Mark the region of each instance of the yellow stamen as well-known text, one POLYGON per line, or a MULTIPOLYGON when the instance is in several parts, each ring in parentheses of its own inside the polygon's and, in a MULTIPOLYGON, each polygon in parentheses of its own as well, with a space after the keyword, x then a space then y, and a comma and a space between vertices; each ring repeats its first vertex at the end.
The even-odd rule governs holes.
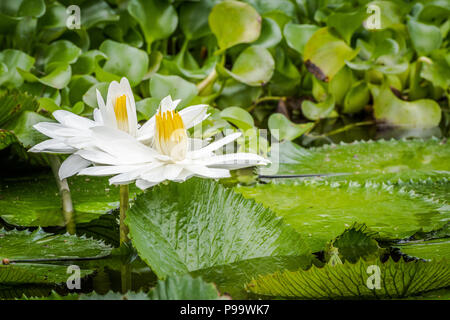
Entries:
POLYGON ((185 155, 187 148, 187 133, 181 116, 175 111, 169 111, 162 113, 160 110, 155 117, 155 147, 162 153, 181 160, 185 155))
POLYGON ((126 95, 122 95, 122 96, 117 97, 115 102, 114 109, 115 114, 118 128, 123 131, 128 132, 129 130, 128 121, 128 117, 126 103, 126 95))

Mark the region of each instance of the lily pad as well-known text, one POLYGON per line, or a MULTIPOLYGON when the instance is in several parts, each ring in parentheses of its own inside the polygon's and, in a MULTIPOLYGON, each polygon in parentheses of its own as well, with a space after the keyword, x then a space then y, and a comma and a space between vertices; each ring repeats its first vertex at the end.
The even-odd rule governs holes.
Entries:
MULTIPOLYGON (((51 174, 38 174, 38 175, 7 179, 0 180, 0 217, 10 224, 24 226, 64 226, 64 220, 61 207, 61 202, 54 178, 51 174)), ((69 179, 69 186, 71 190, 73 204, 75 211, 75 221, 79 223, 91 221, 119 206, 119 192, 117 188, 108 184, 108 180, 104 178, 98 178, 74 177, 69 179)), ((130 199, 139 191, 132 186, 130 199)))
POLYGON ((287 226, 269 210, 251 200, 247 200, 216 182, 199 179, 191 179, 183 183, 170 183, 166 185, 154 187, 150 191, 138 196, 134 204, 127 213, 126 223, 130 230, 130 237, 141 258, 149 265, 160 278, 173 274, 179 274, 254 258, 291 255, 306 255, 310 252, 301 238, 292 228, 287 226))
POLYGON ((246 198, 253 199, 271 209, 280 216, 303 236, 313 251, 319 251, 324 249, 325 243, 343 233, 345 229, 356 222, 365 224, 374 231, 378 232, 381 239, 402 239, 410 236, 420 230, 427 232, 441 228, 450 220, 450 211, 449 207, 416 195, 412 192, 397 189, 391 186, 368 183, 361 185, 357 183, 345 182, 314 181, 300 181, 259 185, 255 187, 236 187, 237 191, 243 194, 246 198))
POLYGON ((450 241, 449 237, 444 239, 438 239, 426 241, 417 241, 409 243, 401 244, 395 246, 403 253, 409 256, 433 261, 439 261, 443 259, 450 260, 450 241))

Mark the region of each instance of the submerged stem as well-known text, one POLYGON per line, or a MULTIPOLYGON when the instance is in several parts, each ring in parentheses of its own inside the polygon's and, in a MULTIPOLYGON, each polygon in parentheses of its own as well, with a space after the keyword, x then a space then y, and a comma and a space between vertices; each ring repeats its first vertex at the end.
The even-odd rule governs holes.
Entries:
POLYGON ((76 230, 76 226, 74 220, 74 212, 72 200, 70 191, 67 179, 59 179, 59 171, 61 164, 59 157, 55 155, 48 155, 48 159, 50 163, 51 168, 56 181, 59 192, 61 197, 63 214, 66 226, 67 232, 70 234, 75 234, 76 230))
POLYGON ((128 228, 125 224, 124 221, 126 217, 126 211, 128 210, 129 196, 129 186, 127 185, 121 185, 120 188, 120 245, 122 245, 127 242, 128 242, 128 232, 129 232, 128 228))

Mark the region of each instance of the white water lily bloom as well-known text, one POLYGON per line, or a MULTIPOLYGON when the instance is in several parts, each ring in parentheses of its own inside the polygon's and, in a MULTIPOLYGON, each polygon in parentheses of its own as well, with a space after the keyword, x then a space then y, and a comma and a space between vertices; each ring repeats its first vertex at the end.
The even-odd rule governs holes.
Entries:
MULTIPOLYGON (((93 110, 93 121, 64 110, 56 110, 53 115, 57 122, 43 122, 36 124, 34 128, 52 139, 50 139, 36 145, 28 151, 33 152, 39 152, 71 154, 62 165, 60 171, 60 176, 66 178, 89 166, 91 162, 73 153, 81 149, 89 149, 94 147, 92 133, 93 128, 103 126, 121 130, 143 143, 151 143, 153 137, 155 122, 155 116, 148 120, 141 128, 138 124, 134 97, 129 83, 126 78, 122 78, 120 82, 112 81, 109 86, 107 96, 106 105, 98 89, 97 94, 98 109, 93 110)), ((184 116, 187 128, 191 127, 205 119, 207 107, 206 105, 196 105, 184 109, 179 113, 184 116)), ((161 101, 159 108, 164 111, 173 111, 181 100, 173 100, 168 96, 161 101)))
MULTIPOLYGON (((237 139, 242 133, 234 133, 207 145, 196 149, 190 147, 185 123, 192 119, 181 112, 160 108, 151 127, 155 131, 150 134, 153 138, 151 147, 142 143, 138 139, 119 130, 104 126, 92 128, 92 135, 96 148, 79 150, 75 154, 96 165, 78 171, 80 175, 103 176, 116 175, 109 180, 111 184, 121 185, 135 182, 140 189, 145 189, 167 180, 178 182, 184 181, 191 177, 196 176, 207 178, 223 178, 231 176, 229 170, 258 165, 266 165, 271 162, 256 154, 248 153, 237 153, 217 155, 215 151, 237 139)), ((72 171, 77 171, 76 165, 72 171)))

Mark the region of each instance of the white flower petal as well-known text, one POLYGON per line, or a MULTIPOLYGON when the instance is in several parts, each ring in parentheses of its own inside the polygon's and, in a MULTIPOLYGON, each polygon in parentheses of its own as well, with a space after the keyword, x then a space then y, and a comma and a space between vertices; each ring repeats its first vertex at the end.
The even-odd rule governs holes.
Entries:
POLYGON ((210 156, 212 152, 218 149, 227 144, 232 142, 238 138, 241 134, 240 132, 236 132, 216 141, 201 149, 190 152, 188 152, 188 157, 192 159, 196 159, 207 156, 210 156))
POLYGON ((94 120, 96 123, 96 125, 103 125, 103 120, 102 111, 101 113, 100 109, 96 108, 95 110, 94 108, 93 115, 94 120))
POLYGON ((154 186, 158 184, 158 182, 151 182, 144 180, 140 179, 136 181, 136 186, 142 190, 144 190, 150 187, 154 186))
POLYGON ((193 105, 195 106, 190 106, 185 108, 180 111, 179 112, 180 115, 183 121, 183 123, 186 129, 188 129, 192 127, 201 122, 208 117, 207 112, 208 105, 193 105))
POLYGON ((53 153, 57 153, 70 154, 76 151, 77 149, 71 147, 66 144, 60 140, 58 139, 50 139, 37 144, 28 150, 28 152, 40 152, 53 153))
POLYGON ((68 137, 87 135, 89 134, 89 130, 84 130, 69 128, 63 125, 58 123, 48 122, 41 122, 34 125, 33 128, 47 136, 53 138, 58 138, 62 139, 68 137))
POLYGON ((100 150, 87 150, 81 149, 83 150, 79 150, 74 154, 77 154, 86 159, 97 164, 118 165, 129 165, 126 163, 121 162, 119 158, 117 158, 107 153, 100 150))
POLYGON ((141 167, 139 166, 126 166, 128 165, 118 166, 111 165, 107 166, 94 166, 84 169, 79 172, 79 175, 101 176, 106 176, 124 173, 124 172, 128 172, 133 171, 141 167))
POLYGON ((208 178, 215 178, 213 179, 225 178, 230 177, 230 173, 229 170, 223 169, 207 168, 209 167, 198 165, 192 165, 188 167, 185 168, 187 169, 196 175, 201 177, 208 178))
POLYGON ((91 165, 90 161, 84 159, 78 155, 74 154, 71 154, 61 165, 58 173, 61 180, 67 178, 76 174, 81 170, 91 165))
POLYGON ((95 125, 95 122, 91 120, 77 115, 71 112, 64 110, 58 110, 52 113, 53 117, 59 122, 65 126, 78 129, 85 130, 95 125))
POLYGON ((209 167, 220 168, 225 168, 230 170, 235 169, 258 165, 266 165, 270 163, 270 161, 256 154, 250 153, 232 153, 234 154, 229 154, 213 156, 204 160, 203 159, 203 164, 209 167))
POLYGON ((169 111, 174 111, 181 100, 182 99, 178 99, 174 101, 172 101, 172 99, 170 95, 167 96, 161 100, 158 111, 164 112, 169 111))
POLYGON ((109 180, 110 184, 121 184, 130 183, 138 178, 143 174, 151 170, 153 170, 163 165, 163 163, 156 162, 158 163, 154 163, 137 167, 133 170, 128 171, 115 176, 109 180))

